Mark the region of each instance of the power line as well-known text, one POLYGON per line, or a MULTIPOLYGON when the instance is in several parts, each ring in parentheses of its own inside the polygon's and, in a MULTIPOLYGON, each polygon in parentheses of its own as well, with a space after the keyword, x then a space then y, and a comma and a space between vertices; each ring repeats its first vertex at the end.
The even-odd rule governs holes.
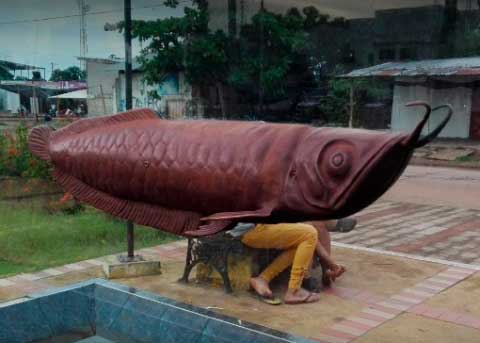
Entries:
MULTIPOLYGON (((41 18, 29 19, 21 20, 17 20, 4 22, 0 22, 0 25, 8 25, 28 23, 32 23, 48 21, 55 20, 72 18, 81 17, 83 14, 73 14, 71 15, 60 16, 41 18)), ((120 9, 116 9, 100 11, 90 12, 86 13, 87 16, 93 15, 110 14, 108 13, 122 12, 124 11, 123 7, 120 9)), ((135 10, 151 8, 166 7, 164 4, 159 4, 155 5, 153 4, 151 5, 142 6, 136 7, 132 7, 132 10, 135 10)), ((191 2, 190 0, 179 1, 180 4, 184 3, 191 2)))

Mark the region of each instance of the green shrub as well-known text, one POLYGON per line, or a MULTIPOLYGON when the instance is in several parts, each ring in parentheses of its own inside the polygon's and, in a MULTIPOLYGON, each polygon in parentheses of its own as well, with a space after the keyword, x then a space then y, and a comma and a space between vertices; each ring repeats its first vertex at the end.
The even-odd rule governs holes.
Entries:
POLYGON ((0 176, 18 176, 25 177, 50 178, 50 166, 47 162, 43 161, 32 155, 28 148, 28 128, 23 122, 15 129, 14 134, 7 130, 4 130, 0 137, 0 176))

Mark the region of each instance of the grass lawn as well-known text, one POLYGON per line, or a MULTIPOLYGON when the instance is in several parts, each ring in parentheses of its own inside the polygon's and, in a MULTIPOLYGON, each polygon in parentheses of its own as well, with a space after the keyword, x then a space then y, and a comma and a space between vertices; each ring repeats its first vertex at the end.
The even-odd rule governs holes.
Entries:
MULTIPOLYGON (((115 220, 96 210, 88 207, 85 211, 73 215, 61 214, 49 214, 40 208, 18 204, 9 204, 5 202, 0 202, 0 277, 3 277, 24 272, 31 272, 51 267, 119 252, 126 251, 126 245, 125 224, 121 221, 115 220)), ((177 239, 177 237, 154 229, 136 226, 135 235, 135 249, 155 245, 177 239)))

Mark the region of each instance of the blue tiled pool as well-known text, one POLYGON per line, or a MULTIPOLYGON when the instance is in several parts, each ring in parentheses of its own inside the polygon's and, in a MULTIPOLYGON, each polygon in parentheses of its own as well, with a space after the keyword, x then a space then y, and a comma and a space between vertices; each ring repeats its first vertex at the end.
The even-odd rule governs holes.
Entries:
POLYGON ((194 342, 198 343, 219 342, 227 343, 292 342, 312 342, 302 338, 228 317, 200 308, 180 303, 170 299, 100 279, 95 279, 64 288, 42 293, 8 304, 0 304, 0 343, 30 342, 41 343, 68 343, 72 342, 93 343, 124 343, 141 342, 168 343, 172 342, 187 343, 194 342))

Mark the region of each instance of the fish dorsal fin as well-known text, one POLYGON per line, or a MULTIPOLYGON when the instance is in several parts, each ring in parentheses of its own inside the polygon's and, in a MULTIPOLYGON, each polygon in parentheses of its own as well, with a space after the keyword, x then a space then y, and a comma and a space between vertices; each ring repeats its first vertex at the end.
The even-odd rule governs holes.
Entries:
POLYGON ((65 136, 82 133, 93 128, 98 127, 112 125, 124 122, 139 120, 152 119, 159 118, 156 113, 152 110, 145 108, 137 109, 124 112, 109 116, 105 116, 93 118, 82 119, 52 133, 53 138, 59 138, 65 136))

